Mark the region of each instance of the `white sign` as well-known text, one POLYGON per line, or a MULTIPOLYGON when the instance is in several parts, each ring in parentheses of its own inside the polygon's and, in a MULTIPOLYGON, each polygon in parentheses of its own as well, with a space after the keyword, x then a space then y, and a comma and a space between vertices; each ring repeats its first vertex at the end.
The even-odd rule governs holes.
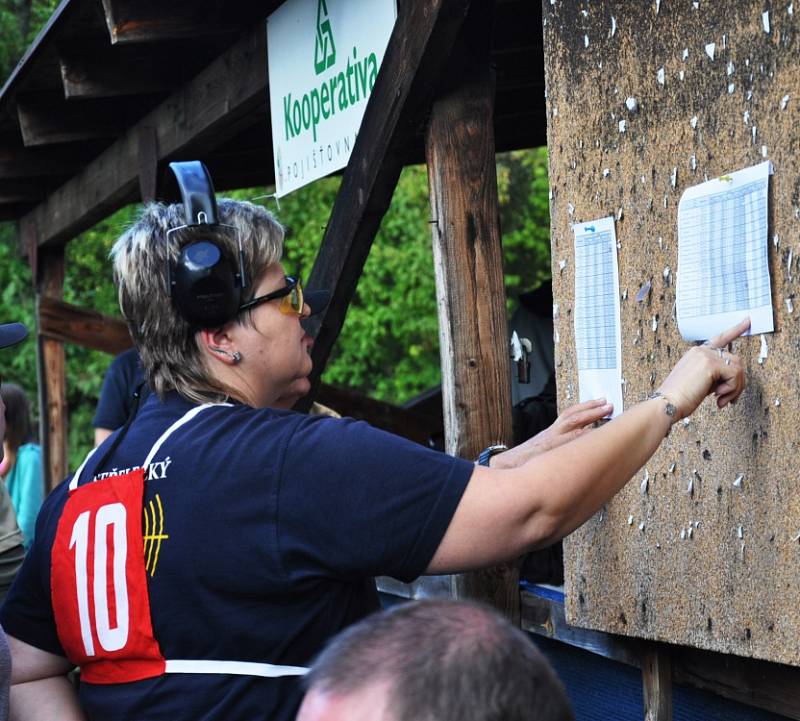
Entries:
POLYGON ((277 195, 281 196, 346 166, 397 15, 395 0, 288 0, 269 16, 267 23, 269 85, 276 188, 277 195))

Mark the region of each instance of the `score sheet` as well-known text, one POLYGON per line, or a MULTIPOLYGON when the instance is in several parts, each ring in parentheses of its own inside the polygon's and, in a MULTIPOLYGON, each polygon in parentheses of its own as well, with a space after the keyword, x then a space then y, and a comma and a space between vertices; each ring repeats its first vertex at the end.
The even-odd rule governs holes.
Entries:
POLYGON ((751 334, 770 332, 774 330, 768 261, 768 178, 771 173, 771 162, 767 162, 688 188, 682 196, 678 208, 678 264, 676 304, 678 326, 684 340, 705 340, 733 325, 749 315, 751 319, 751 334))
POLYGON ((579 400, 583 401, 604 397, 614 406, 612 418, 623 412, 621 361, 621 340, 618 265, 614 217, 608 217, 595 221, 573 225, 575 240, 575 310, 574 320, 579 382, 579 400))

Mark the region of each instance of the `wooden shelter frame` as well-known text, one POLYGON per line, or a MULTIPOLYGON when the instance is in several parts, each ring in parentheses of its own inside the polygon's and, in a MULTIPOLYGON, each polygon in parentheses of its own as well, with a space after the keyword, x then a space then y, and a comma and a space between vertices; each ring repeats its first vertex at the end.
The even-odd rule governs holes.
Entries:
MULTIPOLYGON (((206 66, 167 88, 158 74, 163 45, 154 54, 142 51, 148 41, 180 42, 208 34, 210 22, 193 8, 212 4, 176 2, 167 10, 156 0, 102 0, 103 19, 113 44, 125 51, 123 60, 71 51, 63 33, 59 61, 65 99, 78 98, 83 110, 60 114, 56 123, 29 95, 31 79, 50 51, 48 41, 58 28, 82 22, 99 2, 65 0, 0 92, 0 134, 7 132, 11 113, 24 142, 0 144, 0 218, 18 220, 21 251, 29 257, 35 280, 42 439, 50 485, 67 475, 65 342, 116 353, 131 345, 127 331, 120 321, 63 302, 65 243, 132 200, 157 197, 159 170, 171 160, 212 155, 223 147, 229 158, 209 163, 219 188, 269 183, 272 170, 236 169, 244 150, 233 142, 256 116, 268 136, 266 38, 263 17, 280 3, 232 3, 249 23, 249 30, 217 23, 217 30, 235 32, 236 38, 213 52, 206 66), (113 93, 157 95, 159 99, 129 127, 109 131, 97 117, 92 123, 92 102, 113 93), (25 175, 54 178, 37 190, 24 185, 25 175), (80 139, 91 144, 78 153, 63 144, 80 139), (5 178, 29 192, 10 195, 5 178)), ((333 299, 326 312, 315 318, 314 389, 339 334, 373 240, 389 205, 403 165, 424 155, 428 167, 441 342, 446 452, 474 458, 484 446, 511 439, 511 407, 505 343, 506 318, 495 166, 495 150, 531 146, 531 135, 520 128, 545 113, 509 114, 502 125, 495 110, 495 81, 490 28, 496 12, 514 15, 524 3, 513 0, 398 0, 398 19, 348 165, 308 285, 333 289, 333 299)), ((455 577, 445 585, 451 595, 485 599, 520 621, 523 627, 642 667, 646 718, 662 721, 672 718, 672 678, 800 720, 800 671, 787 667, 610 636, 567 627, 559 603, 520 591, 513 566, 455 577)), ((364 413, 384 412, 400 426, 412 417, 378 403, 364 413)), ((517 89, 517 102, 532 89, 522 84, 517 89)), ((502 102, 514 103, 514 87, 502 102)), ((397 592, 414 596, 412 587, 397 592)))

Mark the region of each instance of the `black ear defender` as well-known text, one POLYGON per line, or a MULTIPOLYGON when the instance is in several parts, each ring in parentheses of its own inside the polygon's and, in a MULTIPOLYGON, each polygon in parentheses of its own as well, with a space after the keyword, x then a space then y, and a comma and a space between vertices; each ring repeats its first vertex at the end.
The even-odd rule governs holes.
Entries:
POLYGON ((179 187, 185 212, 185 225, 170 229, 167 234, 167 243, 171 243, 171 235, 180 230, 190 230, 197 238, 183 247, 175 264, 167 257, 167 282, 168 294, 179 313, 193 326, 200 328, 216 328, 234 318, 241 303, 242 290, 247 286, 241 238, 237 228, 218 222, 216 201, 210 174, 203 163, 199 161, 169 163, 179 187), (236 234, 238 246, 238 265, 216 241, 213 236, 219 228, 236 234))

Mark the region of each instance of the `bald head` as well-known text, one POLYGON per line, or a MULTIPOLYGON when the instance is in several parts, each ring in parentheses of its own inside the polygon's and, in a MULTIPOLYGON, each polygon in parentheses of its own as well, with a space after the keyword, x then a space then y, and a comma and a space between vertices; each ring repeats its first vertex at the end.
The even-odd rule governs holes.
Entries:
POLYGON ((339 635, 318 658, 305 682, 308 692, 297 721, 418 721, 569 721, 573 718, 564 690, 548 663, 525 634, 489 609, 475 604, 445 600, 431 600, 405 604, 370 617, 339 635))

